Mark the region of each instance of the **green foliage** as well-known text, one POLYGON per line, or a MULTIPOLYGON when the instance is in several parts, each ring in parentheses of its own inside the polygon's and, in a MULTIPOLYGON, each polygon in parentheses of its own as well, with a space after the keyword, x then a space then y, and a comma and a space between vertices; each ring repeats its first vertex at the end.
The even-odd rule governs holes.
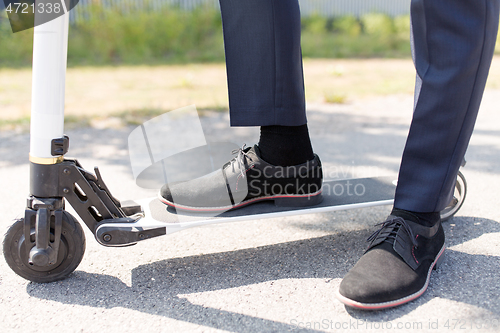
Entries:
POLYGON ((395 32, 398 36, 402 37, 406 37, 410 36, 410 16, 408 15, 403 15, 405 16, 400 16, 396 17, 393 19, 394 23, 395 32))
POLYGON ((378 37, 374 37, 364 34, 354 37, 344 34, 338 34, 316 35, 307 33, 303 33, 302 38, 302 51, 304 57, 317 58, 358 58, 381 57, 411 57, 409 38, 405 39, 393 38, 395 39, 387 39, 378 37))
POLYGON ((202 8, 192 11, 185 11, 177 9, 167 8, 160 10, 129 13, 117 13, 117 9, 111 10, 98 6, 93 6, 88 20, 80 22, 70 29, 70 36, 68 56, 68 64, 97 64, 124 63, 128 64, 147 63, 172 63, 222 61, 224 56, 220 15, 217 11, 202 8))
POLYGON ((333 19, 330 29, 326 33, 318 34, 313 33, 306 29, 302 33, 302 44, 303 56, 308 57, 339 58, 366 57, 409 57, 411 53, 409 39, 410 35, 409 22, 409 16, 403 16, 394 18, 381 14, 367 14, 358 19, 352 16, 346 16, 333 19))
POLYGON ((339 33, 343 33, 349 35, 347 36, 355 37, 359 36, 361 34, 362 28, 360 22, 353 16, 345 16, 343 17, 335 18, 333 21, 333 26, 332 24, 333 31, 335 31, 339 33))
POLYGON ((316 34, 323 34, 327 33, 329 26, 329 19, 325 17, 318 14, 313 14, 309 16, 302 18, 302 30, 309 33, 316 34))
POLYGON ((372 14, 368 14, 361 17, 361 21, 364 29, 363 29, 366 34, 370 35, 383 36, 387 37, 393 35, 396 31, 393 19, 387 15, 383 14, 374 13, 372 14))
MULTIPOLYGON (((88 19, 70 26, 68 61, 69 66, 123 64, 158 64, 224 61, 224 53, 220 13, 212 8, 199 8, 193 11, 187 11, 173 7, 166 7, 149 11, 127 11, 116 9, 107 9, 96 4, 87 11, 88 19)), ((372 13, 358 18, 351 16, 337 17, 329 19, 317 14, 302 18, 302 49, 305 57, 343 58, 350 57, 410 57, 409 37, 410 33, 410 16, 401 16, 393 18, 383 14, 372 13)), ((32 58, 33 29, 12 34, 6 15, 3 11, 0 15, 0 67, 30 66, 32 58)), ((500 53, 500 38, 495 52, 500 53)))
POLYGON ((33 42, 33 34, 32 30, 23 31, 13 34, 5 12, 0 12, 0 67, 11 66, 9 67, 14 67, 26 65, 30 65, 32 60, 33 42))

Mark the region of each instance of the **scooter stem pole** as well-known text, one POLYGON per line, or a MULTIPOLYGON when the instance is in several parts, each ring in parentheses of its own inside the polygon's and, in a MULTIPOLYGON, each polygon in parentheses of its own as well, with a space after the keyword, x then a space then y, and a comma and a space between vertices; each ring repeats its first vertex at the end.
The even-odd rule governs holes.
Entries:
POLYGON ((67 54, 69 19, 69 12, 51 21, 34 27, 32 86, 32 96, 30 137, 30 161, 39 164, 54 164, 61 160, 61 156, 53 156, 51 152, 51 140, 63 137, 64 125, 65 83, 67 60, 67 54))

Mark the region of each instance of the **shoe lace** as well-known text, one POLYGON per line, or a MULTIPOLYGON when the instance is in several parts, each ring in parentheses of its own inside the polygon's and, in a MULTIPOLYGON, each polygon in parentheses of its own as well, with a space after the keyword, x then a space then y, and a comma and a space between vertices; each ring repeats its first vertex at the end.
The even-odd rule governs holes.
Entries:
POLYGON ((240 170, 240 175, 241 173, 242 178, 245 178, 245 156, 249 157, 248 156, 248 154, 244 151, 246 148, 246 144, 243 144, 243 146, 239 148, 232 151, 232 154, 237 156, 231 161, 231 162, 234 172, 234 164, 232 163, 237 163, 240 170))
POLYGON ((415 237, 413 232, 410 227, 404 219, 400 217, 393 217, 383 222, 377 224, 374 226, 382 226, 370 235, 367 240, 371 244, 378 239, 382 239, 382 241, 388 242, 392 244, 395 241, 402 245, 400 241, 396 236, 400 228, 403 227, 410 237, 413 246, 418 247, 418 244, 415 237))

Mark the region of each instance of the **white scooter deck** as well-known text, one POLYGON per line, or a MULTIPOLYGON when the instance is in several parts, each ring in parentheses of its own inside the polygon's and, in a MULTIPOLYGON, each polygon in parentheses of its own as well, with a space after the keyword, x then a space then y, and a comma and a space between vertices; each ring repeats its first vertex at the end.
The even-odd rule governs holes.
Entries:
POLYGON ((212 224, 221 223, 282 217, 314 213, 319 213, 383 205, 389 205, 393 203, 396 185, 396 177, 377 177, 375 178, 365 178, 327 181, 323 182, 323 200, 319 205, 304 207, 276 207, 273 201, 265 201, 249 205, 245 207, 225 212, 218 215, 199 213, 190 213, 176 210, 164 204, 157 198, 138 201, 144 212, 145 217, 137 224, 144 227, 165 227, 168 234, 188 228, 212 224))

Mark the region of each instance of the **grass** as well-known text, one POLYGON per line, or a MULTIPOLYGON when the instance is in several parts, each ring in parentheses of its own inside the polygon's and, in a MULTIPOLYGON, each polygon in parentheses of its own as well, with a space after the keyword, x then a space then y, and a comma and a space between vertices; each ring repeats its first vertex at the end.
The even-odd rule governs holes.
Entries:
MULTIPOLYGON (((27 132, 30 127, 30 116, 24 116, 19 118, 7 119, 0 119, 0 130, 8 131, 27 132)), ((64 124, 66 129, 80 128, 92 126, 92 121, 89 117, 69 115, 66 114, 64 124)), ((122 125, 130 125, 125 123, 122 125)))
MULTIPOLYGON (((191 64, 185 65, 102 67, 83 67, 67 69, 65 111, 68 126, 113 126, 136 125, 165 112, 189 105, 194 104, 202 114, 208 110, 227 111, 228 103, 226 77, 224 64, 191 64), (180 84, 186 76, 192 78, 188 86, 180 84)), ((353 101, 382 95, 399 94, 412 95, 415 75, 411 59, 317 59, 305 58, 304 64, 307 103, 349 103, 353 101)), ((22 69, 0 69, 0 129, 28 128, 31 103, 31 70, 22 69)), ((488 89, 500 89, 500 56, 495 56, 487 85, 488 89)))
POLYGON ((344 104, 346 101, 346 95, 341 95, 331 92, 325 92, 325 102, 331 104, 344 104))
MULTIPOLYGON (((88 8, 89 19, 72 25, 69 32, 68 65, 75 66, 128 64, 132 65, 148 63, 152 65, 163 64, 198 62, 219 62, 224 60, 224 52, 222 36, 222 25, 219 13, 213 9, 208 10, 202 7, 192 11, 187 11, 166 7, 157 10, 127 13, 117 9, 107 9, 97 4, 88 8)), ((0 12, 0 67, 12 67, 29 66, 31 62, 33 29, 12 34, 5 12, 0 12)))
MULTIPOLYGON (((69 45, 65 108, 67 125, 72 126, 118 126, 138 124, 167 111, 193 104, 203 113, 207 110, 227 111, 228 102, 220 12, 210 9, 189 12, 171 8, 150 12, 143 12, 133 16, 96 6, 91 8, 91 19, 71 27, 69 45)), ((330 19, 319 16, 304 17, 302 21, 302 40, 307 102, 346 103, 356 99, 389 94, 412 94, 415 74, 410 56, 408 15, 393 18, 379 14, 371 14, 358 18, 348 16, 330 19)), ((31 105, 31 84, 32 30, 12 34, 3 13, 0 22, 0 129, 28 128, 31 105)), ((489 88, 500 89, 500 73, 498 56, 494 62, 488 84, 489 88)), ((495 52, 500 53, 500 38, 495 52)))
POLYGON ((17 130, 26 131, 29 129, 30 123, 30 117, 28 116, 24 116, 22 117, 11 119, 0 119, 0 129, 3 130, 17 130))
POLYGON ((401 16, 393 18, 383 14, 366 14, 359 19, 352 16, 347 16, 329 19, 318 16, 307 17, 303 19, 302 46, 304 56, 318 58, 364 58, 371 57, 394 58, 409 57, 411 53, 409 40, 410 32, 410 16, 401 16))
MULTIPOLYGON (((129 13, 114 9, 107 9, 97 4, 88 8, 88 20, 76 23, 70 28, 69 35, 68 63, 69 67, 95 66, 140 65, 145 64, 151 65, 224 62, 224 51, 220 13, 215 9, 202 7, 192 11, 186 11, 171 6, 149 11, 134 11, 129 13)), ((410 33, 410 16, 400 16, 392 18, 386 15, 374 13, 357 18, 352 16, 328 18, 317 15, 302 18, 302 45, 303 55, 308 58, 409 58, 411 54, 409 41, 410 33)), ((0 67, 6 68, 27 67, 31 65, 33 34, 33 29, 12 34, 5 12, 0 12, 0 67)), ((180 85, 189 86, 190 82, 187 77, 180 85)), ((495 52, 500 53, 500 41, 495 52)))
MULTIPOLYGON (((137 65, 144 64, 150 65, 219 62, 224 62, 224 51, 220 13, 215 9, 201 7, 191 12, 172 7, 166 7, 149 11, 135 11, 129 14, 118 9, 108 9, 97 4, 89 7, 87 20, 79 22, 71 26, 69 33, 68 66, 81 66, 137 65)), ((349 16, 332 19, 316 16, 304 17, 302 21, 303 36, 302 40, 304 57, 325 58, 378 57, 409 57, 409 17, 405 16, 394 18, 379 14, 368 14, 359 19, 349 16)), ((0 44, 0 67, 19 67, 31 65, 33 29, 12 34, 4 11, 0 16, 0 44)))
POLYGON ((90 8, 90 19, 75 25, 71 32, 68 59, 70 65, 105 64, 139 64, 146 63, 150 64, 171 63, 204 62, 220 61, 224 59, 224 52, 222 38, 222 24, 219 13, 212 9, 201 8, 191 11, 185 11, 168 7, 157 10, 137 12, 129 14, 96 5, 90 8))

